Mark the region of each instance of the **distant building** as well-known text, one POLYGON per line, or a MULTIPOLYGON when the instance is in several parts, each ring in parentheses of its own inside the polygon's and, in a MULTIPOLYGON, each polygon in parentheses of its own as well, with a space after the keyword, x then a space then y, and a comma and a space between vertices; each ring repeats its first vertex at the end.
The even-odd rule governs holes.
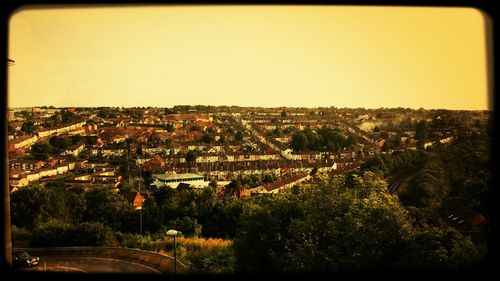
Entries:
POLYGON ((204 180, 204 176, 195 174, 187 173, 178 173, 180 174, 172 173, 165 174, 152 174, 153 181, 151 185, 158 187, 163 187, 167 186, 173 188, 177 188, 180 183, 184 183, 189 184, 193 187, 199 188, 203 188, 208 186, 209 182, 204 180))
POLYGON ((120 191, 119 194, 123 196, 128 202, 132 204, 135 210, 143 209, 142 208, 144 200, 144 197, 138 192, 124 191, 120 191))

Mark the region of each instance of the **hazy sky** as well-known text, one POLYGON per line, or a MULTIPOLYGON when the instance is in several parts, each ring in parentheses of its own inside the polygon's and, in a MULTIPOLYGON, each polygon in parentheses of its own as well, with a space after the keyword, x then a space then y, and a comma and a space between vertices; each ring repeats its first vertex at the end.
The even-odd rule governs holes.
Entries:
POLYGON ((172 106, 178 104, 208 104, 213 105, 270 106, 394 107, 465 109, 488 109, 484 20, 483 15, 478 10, 457 8, 416 8, 316 6, 139 6, 129 7, 42 9, 23 9, 11 16, 9 31, 9 57, 17 62, 8 68, 8 107, 45 105, 64 106, 172 106))

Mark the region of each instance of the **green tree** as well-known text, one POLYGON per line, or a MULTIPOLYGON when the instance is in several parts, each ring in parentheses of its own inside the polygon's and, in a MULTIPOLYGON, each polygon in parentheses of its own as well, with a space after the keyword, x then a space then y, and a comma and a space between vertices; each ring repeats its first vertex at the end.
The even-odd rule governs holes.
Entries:
POLYGON ((422 120, 418 122, 415 128, 415 137, 417 141, 417 146, 422 149, 426 141, 427 137, 427 122, 424 120, 422 120))
POLYGON ((192 150, 189 150, 187 153, 185 158, 187 163, 191 164, 196 162, 197 156, 196 152, 192 150))
POLYGON ((243 188, 241 181, 237 179, 235 179, 225 186, 224 191, 225 189, 225 194, 230 196, 234 196, 239 198, 241 196, 241 192, 243 188))
POLYGON ((169 123, 165 125, 165 129, 169 132, 173 132, 175 129, 173 124, 169 123))
POLYGON ((72 240, 74 241, 73 245, 82 246, 116 246, 117 242, 116 241, 115 236, 111 228, 107 226, 100 222, 86 222, 78 225, 75 230, 75 234, 72 240))
POLYGON ((49 144, 56 148, 60 151, 71 145, 71 141, 69 138, 61 136, 54 136, 49 139, 49 144))
POLYGON ((30 135, 34 134, 37 129, 37 127, 34 123, 33 121, 29 120, 24 122, 23 123, 21 127, 21 131, 25 133, 26 134, 30 135))
POLYGON ((35 159, 40 160, 45 160, 48 158, 49 154, 56 152, 57 149, 53 147, 53 146, 46 142, 36 142, 31 148, 30 153, 35 159))
POLYGON ((440 270, 459 270, 470 269, 477 264, 479 256, 477 251, 470 239, 464 238, 457 230, 450 228, 443 230, 435 227, 418 234, 411 239, 405 247, 399 261, 399 267, 407 269, 411 269, 420 271, 425 270, 429 271, 440 270))
POLYGON ((201 140, 206 143, 211 143, 215 141, 215 139, 213 135, 207 132, 202 135, 201 140))
POLYGON ((366 172, 361 175, 355 175, 350 182, 345 176, 337 176, 328 183, 297 188, 293 192, 282 194, 270 201, 264 201, 256 206, 248 208, 241 219, 241 225, 234 242, 238 271, 283 271, 292 272, 327 271, 388 268, 396 263, 400 255, 401 248, 412 234, 411 218, 395 196, 386 192, 387 184, 381 176, 371 172, 366 172))
POLYGON ((42 188, 33 186, 29 186, 18 190, 10 195, 11 203, 11 216, 12 224, 23 228, 30 229, 34 228, 36 216, 40 211, 41 208, 42 188))
POLYGON ((292 136, 291 142, 290 144, 291 148, 295 151, 301 151, 308 147, 308 141, 307 137, 304 133, 300 132, 295 132, 292 136))
POLYGON ((186 237, 197 237, 201 234, 202 228, 202 226, 198 223, 196 219, 191 217, 186 216, 184 217, 179 217, 173 220, 168 221, 165 226, 163 230, 166 231, 169 229, 175 229, 181 231, 182 235, 186 237))
POLYGON ((10 123, 8 125, 8 135, 15 135, 16 131, 15 127, 10 123))
POLYGON ((129 224, 129 214, 134 212, 132 206, 120 195, 114 192, 113 190, 105 188, 95 188, 85 193, 85 196, 87 204, 87 208, 83 216, 83 220, 87 222, 101 222, 115 230, 119 230, 129 224))
POLYGON ((240 131, 238 131, 236 132, 234 137, 236 141, 242 141, 243 139, 243 133, 240 131))

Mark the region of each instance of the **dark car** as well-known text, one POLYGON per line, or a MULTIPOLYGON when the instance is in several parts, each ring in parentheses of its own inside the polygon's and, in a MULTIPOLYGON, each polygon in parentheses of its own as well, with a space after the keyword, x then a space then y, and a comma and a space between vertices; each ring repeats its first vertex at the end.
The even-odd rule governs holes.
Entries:
POLYGON ((36 257, 32 256, 26 252, 25 251, 17 254, 14 259, 13 263, 15 267, 32 267, 38 265, 39 261, 39 257, 36 257))

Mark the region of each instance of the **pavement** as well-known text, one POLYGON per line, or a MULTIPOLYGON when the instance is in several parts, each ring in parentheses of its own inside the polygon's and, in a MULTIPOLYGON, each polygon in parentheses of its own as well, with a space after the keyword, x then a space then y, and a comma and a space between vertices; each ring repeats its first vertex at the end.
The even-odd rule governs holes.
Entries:
POLYGON ((162 274, 158 269, 134 262, 108 258, 88 257, 74 257, 52 256, 50 257, 40 257, 40 262, 36 267, 20 269, 23 271, 35 271, 58 272, 90 273, 129 273, 152 274, 162 274))

